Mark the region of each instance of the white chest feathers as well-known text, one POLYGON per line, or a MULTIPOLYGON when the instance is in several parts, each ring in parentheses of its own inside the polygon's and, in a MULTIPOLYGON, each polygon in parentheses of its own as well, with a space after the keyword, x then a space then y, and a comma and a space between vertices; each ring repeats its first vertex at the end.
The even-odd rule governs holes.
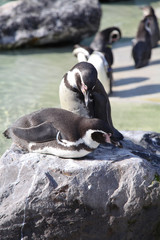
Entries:
POLYGON ((73 91, 65 85, 64 78, 63 78, 60 85, 59 90, 59 95, 61 108, 65 109, 74 113, 78 114, 82 116, 89 117, 89 114, 87 108, 85 106, 84 102, 79 99, 77 93, 73 91))
POLYGON ((110 89, 109 88, 109 80, 107 74, 108 67, 108 63, 105 58, 103 54, 100 52, 96 51, 92 54, 91 54, 88 60, 89 63, 93 64, 96 69, 98 73, 98 79, 100 80, 104 87, 107 92, 108 93, 110 89))
POLYGON ((96 130, 92 130, 91 129, 87 130, 85 135, 81 138, 74 142, 68 141, 63 139, 59 141, 58 132, 56 142, 57 140, 57 144, 52 146, 51 145, 47 146, 43 146, 43 147, 38 144, 34 143, 33 142, 29 144, 28 149, 30 152, 34 152, 50 154, 65 158, 77 158, 82 157, 86 155, 95 149, 99 146, 99 143, 93 140, 91 135, 92 135, 93 132, 96 132, 96 130), (84 147, 84 145, 89 148, 86 150, 87 148, 84 147), (34 150, 31 148, 34 147, 34 150), (35 148, 36 146, 36 150, 35 148), (71 148, 72 146, 72 150, 71 148))

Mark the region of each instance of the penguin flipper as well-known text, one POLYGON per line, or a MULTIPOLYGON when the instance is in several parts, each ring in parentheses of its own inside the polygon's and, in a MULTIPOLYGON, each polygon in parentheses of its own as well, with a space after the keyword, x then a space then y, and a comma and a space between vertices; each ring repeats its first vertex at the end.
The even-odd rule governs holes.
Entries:
POLYGON ((28 141, 26 142, 31 142, 40 143, 55 140, 58 130, 54 127, 52 122, 45 122, 39 125, 28 128, 24 128, 12 127, 11 130, 15 136, 19 138, 28 141))

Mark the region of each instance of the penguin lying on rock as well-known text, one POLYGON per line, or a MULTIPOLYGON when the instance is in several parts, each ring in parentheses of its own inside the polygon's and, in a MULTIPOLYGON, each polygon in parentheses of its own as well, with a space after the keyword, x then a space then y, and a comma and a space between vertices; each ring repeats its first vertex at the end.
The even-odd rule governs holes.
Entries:
POLYGON ((151 42, 151 36, 150 21, 149 17, 145 17, 140 23, 138 29, 136 37, 133 41, 132 54, 135 64, 135 68, 140 68, 145 66, 148 64, 149 60, 151 57, 151 47, 152 49, 151 42))
MULTIPOLYGON (((110 102, 109 101, 108 96, 103 86, 99 80, 98 81, 97 72, 94 66, 87 62, 81 62, 76 64, 72 69, 65 74, 61 82, 59 89, 59 93, 61 108, 65 109, 80 115, 90 118, 97 118, 105 121, 106 125, 112 129, 113 134, 111 137, 112 141, 117 142, 123 139, 123 135, 116 129, 114 127, 112 122, 110 102)), ((119 145, 119 143, 116 144, 119 145)))
POLYGON ((150 19, 150 23, 151 37, 151 42, 152 48, 156 47, 158 46, 158 42, 160 39, 160 33, 158 21, 154 11, 153 7, 149 6, 146 6, 142 7, 144 17, 148 17, 150 19))
POLYGON ((104 86, 104 87, 108 94, 112 93, 112 86, 113 78, 112 73, 113 55, 111 47, 114 42, 118 41, 121 37, 121 32, 119 28, 115 27, 111 27, 97 33, 94 38, 89 47, 85 46, 77 45, 74 46, 73 54, 77 57, 78 62, 85 61, 87 61, 93 64, 96 69, 98 73, 98 77, 104 86))
POLYGON ((109 125, 103 121, 99 119, 93 119, 85 118, 76 114, 70 112, 66 110, 53 108, 47 108, 29 114, 24 116, 20 118, 4 132, 4 136, 12 139, 14 143, 23 149, 31 152, 35 152, 51 154, 61 157, 66 158, 79 158, 84 156, 96 149, 100 143, 104 143, 106 142, 111 143, 110 138, 112 134, 112 130, 109 125))

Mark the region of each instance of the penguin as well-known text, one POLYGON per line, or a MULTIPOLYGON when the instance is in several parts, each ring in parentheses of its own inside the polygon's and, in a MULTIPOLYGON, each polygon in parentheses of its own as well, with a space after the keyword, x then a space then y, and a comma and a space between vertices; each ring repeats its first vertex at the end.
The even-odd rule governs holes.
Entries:
POLYGON ((111 47, 112 49, 112 44, 118 41, 121 37, 121 30, 117 27, 112 27, 105 29, 97 33, 94 38, 90 45, 91 46, 86 46, 80 45, 78 44, 74 45, 73 51, 73 55, 77 58, 78 62, 85 61, 87 61, 89 57, 93 52, 94 51, 98 51, 104 53, 105 56, 107 61, 110 66, 113 64, 113 55, 111 47))
MULTIPOLYGON (((104 52, 106 51, 106 47, 111 48, 111 44, 115 43, 116 42, 120 39, 122 34, 121 35, 121 30, 117 27, 109 27, 111 28, 107 28, 99 32, 97 32, 93 40, 90 45, 90 49, 91 48, 96 51, 104 52)), ((111 66, 113 64, 112 60, 111 62, 111 66)))
POLYGON ((59 96, 61 108, 62 108, 80 115, 82 116, 89 117, 94 117, 92 100, 90 96, 91 93, 96 84, 97 80, 97 72, 94 66, 91 64, 87 62, 81 62, 77 64, 76 64, 72 69, 65 74, 60 84, 59 89, 59 96))
POLYGON ((102 84, 98 79, 97 72, 95 68, 91 63, 87 62, 80 62, 73 67, 69 72, 65 74, 60 84, 59 89, 59 95, 61 108, 62 108, 88 118, 97 118, 102 120, 111 128, 113 133, 111 137, 111 140, 119 145, 119 141, 123 139, 123 135, 116 129, 114 127, 112 122, 110 102, 109 101, 108 96, 102 84))
POLYGON ((46 108, 31 113, 27 115, 23 116, 16 121, 3 133, 6 138, 11 138, 14 143, 18 146, 27 151, 32 152, 47 154, 52 154, 64 158, 80 158, 95 150, 101 143, 111 143, 110 138, 112 130, 110 128, 105 122, 99 119, 91 119, 83 117, 63 109, 55 108, 46 108))
POLYGON ((160 39, 160 33, 158 21, 154 11, 153 7, 149 6, 146 6, 142 7, 144 18, 147 17, 149 17, 150 21, 151 37, 151 42, 152 48, 154 48, 158 46, 158 42, 160 39))
POLYGON ((111 27, 97 33, 94 38, 89 47, 79 45, 75 45, 74 48, 73 53, 76 57, 78 61, 79 62, 83 61, 87 61, 93 64, 96 69, 98 73, 98 77, 104 86, 108 94, 112 94, 113 74, 112 68, 113 60, 113 55, 111 47, 114 42, 118 41, 121 37, 121 32, 119 28, 115 27, 111 27))
POLYGON ((133 41, 132 52, 132 56, 134 60, 135 64, 135 68, 139 68, 143 67, 147 65, 151 57, 151 48, 152 50, 151 41, 151 34, 150 23, 150 19, 147 17, 146 17, 142 20, 141 20, 139 25, 136 37, 133 41))

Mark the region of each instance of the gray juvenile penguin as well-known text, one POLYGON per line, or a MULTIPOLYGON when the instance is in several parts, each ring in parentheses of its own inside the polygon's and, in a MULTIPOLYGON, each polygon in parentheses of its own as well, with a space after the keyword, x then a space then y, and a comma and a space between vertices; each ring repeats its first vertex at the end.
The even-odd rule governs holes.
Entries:
POLYGON ((103 121, 99 119, 93 119, 85 118, 73 113, 63 109, 53 108, 47 108, 34 112, 33 112, 20 118, 14 123, 4 132, 4 137, 12 139, 14 143, 23 149, 31 152, 35 152, 51 154, 61 157, 66 158, 79 158, 84 156, 96 149, 100 143, 104 143, 107 142, 111 143, 110 138, 112 134, 112 129, 103 121))
POLYGON ((108 124, 112 130, 113 134, 111 138, 113 142, 114 141, 118 141, 123 139, 123 135, 116 129, 114 127, 112 122, 110 102, 109 101, 108 96, 103 86, 97 77, 97 72, 94 66, 87 62, 80 62, 73 67, 69 72, 65 74, 60 84, 59 91, 60 103, 62 108, 68 110, 85 117, 92 118, 97 118, 101 119, 106 122, 107 126, 108 124))

